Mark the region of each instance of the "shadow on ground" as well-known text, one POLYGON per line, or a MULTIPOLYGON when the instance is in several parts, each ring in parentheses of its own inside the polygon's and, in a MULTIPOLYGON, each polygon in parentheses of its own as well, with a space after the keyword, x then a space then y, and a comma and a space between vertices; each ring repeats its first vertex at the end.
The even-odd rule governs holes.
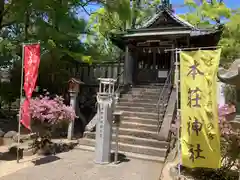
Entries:
MULTIPOLYGON (((17 159, 17 148, 18 147, 14 146, 10 148, 9 151, 2 153, 0 151, 0 160, 5 161, 12 161, 17 159)), ((22 159, 23 157, 23 149, 19 149, 18 152, 19 150, 19 159, 22 159)))
MULTIPOLYGON (((127 156, 121 153, 118 153, 118 157, 117 158, 118 164, 124 162, 128 162, 131 160, 127 158, 127 156)), ((115 158, 115 153, 111 153, 111 162, 114 162, 115 158)))
POLYGON ((37 166, 49 163, 54 162, 61 159, 61 158, 58 157, 53 155, 48 155, 50 156, 46 156, 42 158, 38 159, 32 162, 36 165, 34 166, 37 166))

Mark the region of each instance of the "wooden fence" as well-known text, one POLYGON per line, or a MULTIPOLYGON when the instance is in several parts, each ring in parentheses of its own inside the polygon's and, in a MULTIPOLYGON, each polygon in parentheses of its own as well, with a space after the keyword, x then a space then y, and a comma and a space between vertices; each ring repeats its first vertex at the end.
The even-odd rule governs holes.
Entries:
POLYGON ((77 77, 87 85, 94 86, 99 84, 98 78, 112 78, 117 79, 119 84, 123 84, 124 80, 123 74, 124 68, 124 63, 103 63, 101 64, 94 64, 90 65, 86 64, 82 64, 78 65, 77 69, 73 71, 75 71, 75 77, 77 77))

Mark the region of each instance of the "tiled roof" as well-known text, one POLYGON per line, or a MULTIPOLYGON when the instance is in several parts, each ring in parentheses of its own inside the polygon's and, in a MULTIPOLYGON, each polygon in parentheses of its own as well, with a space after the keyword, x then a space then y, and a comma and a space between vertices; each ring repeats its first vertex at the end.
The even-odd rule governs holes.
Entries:
POLYGON ((180 17, 167 8, 163 8, 157 12, 154 16, 149 19, 141 26, 137 27, 138 28, 148 28, 150 26, 161 16, 163 12, 165 12, 176 21, 185 27, 188 27, 195 30, 197 29, 199 28, 197 28, 188 22, 184 20, 180 17))

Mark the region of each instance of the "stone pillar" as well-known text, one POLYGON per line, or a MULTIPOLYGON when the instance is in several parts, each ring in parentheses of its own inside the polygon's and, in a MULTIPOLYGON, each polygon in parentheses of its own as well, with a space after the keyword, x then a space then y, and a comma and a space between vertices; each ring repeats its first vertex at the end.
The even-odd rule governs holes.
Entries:
POLYGON ((217 82, 217 87, 218 85, 217 90, 217 96, 218 104, 219 106, 223 106, 225 104, 225 100, 224 87, 224 83, 220 82, 217 82))
POLYGON ((128 84, 132 84, 131 85, 133 84, 133 80, 134 68, 134 59, 131 52, 130 54, 129 52, 128 63, 128 67, 127 65, 128 73, 128 84))
MULTIPOLYGON (((76 101, 78 93, 79 92, 69 91, 70 99, 70 105, 75 111, 76 107, 76 101)), ((68 135, 67 137, 70 141, 73 137, 74 131, 74 120, 70 122, 68 128, 68 135)))
POLYGON ((111 151, 112 131, 113 112, 114 98, 115 98, 114 93, 114 84, 116 80, 109 78, 99 78, 100 82, 99 89, 99 91, 97 95, 97 100, 99 108, 98 117, 98 121, 96 125, 96 134, 95 155, 95 163, 100 164, 106 164, 111 162, 111 151))
POLYGON ((125 53, 124 68, 124 85, 127 85, 128 83, 128 67, 129 69, 128 65, 129 61, 128 62, 129 56, 129 51, 128 53, 129 50, 127 45, 126 44, 125 53))
POLYGON ((134 66, 134 58, 132 56, 131 52, 129 52, 129 48, 130 47, 126 46, 125 56, 124 71, 124 83, 125 85, 132 84, 133 84, 133 80, 134 66))
MULTIPOLYGON (((80 80, 75 78, 71 78, 68 82, 69 86, 70 104, 70 105, 73 109, 75 112, 76 114, 76 104, 77 98, 79 91, 80 87, 79 89, 80 84, 85 84, 80 80)), ((68 130, 68 134, 67 138, 70 140, 72 139, 74 132, 74 119, 73 121, 69 123, 68 130)))
POLYGON ((99 98, 101 102, 99 104, 99 113, 98 122, 96 126, 96 135, 95 154, 95 163, 100 164, 106 164, 111 162, 111 151, 112 131, 112 120, 113 120, 111 116, 112 112, 112 103, 108 96, 104 96, 99 97, 99 98))
POLYGON ((138 74, 137 76, 138 70, 138 66, 139 56, 139 52, 135 51, 133 55, 133 78, 132 76, 133 80, 133 84, 136 84, 138 80, 138 74))

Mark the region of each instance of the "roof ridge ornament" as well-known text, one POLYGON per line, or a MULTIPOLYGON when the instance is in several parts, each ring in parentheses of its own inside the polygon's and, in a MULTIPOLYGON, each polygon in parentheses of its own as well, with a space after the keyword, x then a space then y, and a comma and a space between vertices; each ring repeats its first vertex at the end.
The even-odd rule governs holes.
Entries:
POLYGON ((162 0, 161 4, 159 9, 161 10, 162 9, 167 9, 173 11, 172 4, 171 5, 170 0, 162 0))

